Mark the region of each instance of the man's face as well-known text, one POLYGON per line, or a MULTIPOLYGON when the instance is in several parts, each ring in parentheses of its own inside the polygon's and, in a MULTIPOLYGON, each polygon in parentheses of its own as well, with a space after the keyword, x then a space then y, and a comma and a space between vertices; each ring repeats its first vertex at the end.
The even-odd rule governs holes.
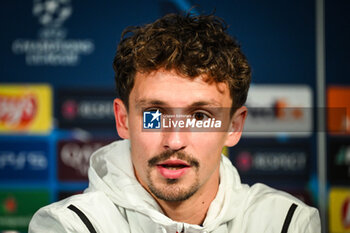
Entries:
MULTIPOLYGON (((142 186, 157 198, 166 201, 184 201, 196 193, 202 193, 209 189, 217 188, 219 181, 219 172, 220 156, 223 146, 232 144, 229 133, 212 130, 198 132, 184 131, 174 128, 170 130, 147 131, 143 130, 143 112, 149 110, 177 109, 177 113, 201 118, 216 117, 210 115, 211 109, 230 109, 232 102, 227 84, 203 81, 202 77, 198 77, 192 80, 179 75, 172 71, 159 70, 148 74, 136 73, 134 86, 129 97, 129 109, 124 118, 120 116, 120 107, 116 114, 118 131, 122 138, 130 138, 132 160, 136 177, 142 186), (125 122, 125 127, 118 125, 118 119, 125 122)), ((225 120, 230 121, 229 111, 226 111, 225 120)))

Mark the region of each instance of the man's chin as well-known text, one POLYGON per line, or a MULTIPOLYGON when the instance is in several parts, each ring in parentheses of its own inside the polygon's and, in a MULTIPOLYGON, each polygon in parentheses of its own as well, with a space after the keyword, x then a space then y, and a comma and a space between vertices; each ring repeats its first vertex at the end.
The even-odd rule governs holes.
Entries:
POLYGON ((149 185, 149 189, 154 196, 158 199, 169 202, 179 202, 187 200, 195 194, 198 190, 198 185, 193 185, 189 188, 181 188, 177 186, 178 180, 176 179, 169 179, 171 180, 167 180, 167 184, 166 187, 156 187, 152 185, 149 185))

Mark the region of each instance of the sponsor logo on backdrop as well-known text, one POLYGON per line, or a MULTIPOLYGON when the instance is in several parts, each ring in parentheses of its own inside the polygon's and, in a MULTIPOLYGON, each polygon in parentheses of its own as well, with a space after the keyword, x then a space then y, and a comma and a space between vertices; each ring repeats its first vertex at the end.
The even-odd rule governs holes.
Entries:
POLYGON ((37 109, 38 101, 36 97, 32 94, 17 95, 19 96, 13 95, 14 96, 8 95, 9 96, 4 95, 0 95, 0 121, 5 127, 12 128, 10 127, 19 128, 24 128, 30 124, 35 118, 37 114, 37 109))
POLYGON ((107 141, 108 140, 100 141, 94 141, 83 142, 75 141, 60 141, 58 144, 58 176, 59 180, 64 181, 80 180, 83 181, 87 180, 87 176, 89 165, 90 156, 91 156, 93 152, 105 145, 111 142, 113 140, 107 141))
POLYGON ((342 209, 342 221, 344 228, 349 229, 350 229, 350 196, 343 202, 342 209))
POLYGON ((11 180, 46 180, 48 177, 48 143, 44 141, 17 140, 15 141, 6 141, 2 140, 0 143, 0 181, 11 180))
POLYGON ((313 117, 312 110, 312 91, 308 86, 298 85, 253 85, 249 91, 248 98, 246 104, 248 108, 248 116, 246 120, 244 131, 244 136, 275 136, 279 134, 286 134, 292 136, 309 136, 312 132, 312 121, 313 117))
POLYGON ((38 22, 42 27, 38 32, 37 38, 18 38, 12 42, 12 52, 16 55, 24 54, 26 64, 29 66, 75 66, 79 64, 82 55, 88 55, 93 53, 95 46, 92 39, 84 38, 73 39, 68 37, 68 29, 64 28, 63 25, 73 14, 73 7, 70 0, 33 0, 32 15, 37 18, 38 22))
POLYGON ((327 92, 328 116, 328 127, 329 133, 334 134, 350 134, 350 87, 330 87, 327 92), (338 111, 335 110, 338 109, 338 111))
POLYGON ((36 171, 37 170, 45 170, 47 167, 47 159, 44 151, 19 151, 18 153, 11 151, 1 151, 0 154, 0 169, 6 169, 8 168, 14 170, 23 170, 27 167, 29 168, 28 169, 36 171))
POLYGON ((330 232, 336 232, 343 233, 349 232, 350 228, 350 189, 340 188, 332 188, 330 192, 329 203, 329 204, 330 232))
MULTIPOLYGON (((344 145, 340 147, 337 154, 336 155, 335 160, 335 164, 338 165, 344 165, 349 166, 349 169, 350 169, 350 145, 344 145)), ((349 174, 350 174, 350 170, 349 170, 349 174)))
POLYGON ((251 144, 248 146, 241 146, 232 151, 231 159, 242 176, 262 176, 279 179, 281 176, 296 177, 304 178, 307 174, 309 153, 305 147, 296 145, 281 147, 270 145, 251 144))
POLYGON ((84 101, 76 102, 73 100, 68 100, 63 103, 62 108, 62 115, 67 119, 81 118, 86 119, 104 119, 108 118, 110 119, 114 117, 113 104, 113 102, 109 100, 88 100, 84 101))
POLYGON ((52 115, 51 110, 52 106, 51 99, 51 88, 47 85, 0 85, 0 132, 22 132, 43 133, 48 132, 51 128, 52 115))
POLYGON ((85 90, 59 90, 57 95, 58 97, 58 104, 56 110, 56 114, 58 118, 59 127, 64 128, 75 128, 94 129, 98 128, 115 130, 114 112, 113 105, 113 101, 116 96, 115 95, 114 91, 103 90, 97 91, 88 92, 85 90))
POLYGON ((49 193, 46 191, 26 191, 22 190, 18 191, 6 191, 2 190, 0 193, 0 230, 11 230, 11 232, 19 231, 20 232, 27 232, 29 223, 34 213, 40 208, 45 205, 49 204, 49 193))
POLYGON ((3 205, 5 213, 15 213, 17 210, 17 202, 15 198, 11 196, 9 196, 9 197, 5 199, 3 205))
POLYGON ((348 184, 349 178, 350 180, 350 143, 348 140, 344 139, 330 139, 329 142, 329 159, 330 157, 329 170, 330 179, 333 183, 342 184, 348 184))

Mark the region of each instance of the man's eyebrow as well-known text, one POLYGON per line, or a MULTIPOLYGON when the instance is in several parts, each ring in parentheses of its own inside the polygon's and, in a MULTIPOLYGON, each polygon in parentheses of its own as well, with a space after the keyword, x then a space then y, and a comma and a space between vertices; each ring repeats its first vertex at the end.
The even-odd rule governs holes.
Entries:
MULTIPOLYGON (((170 106, 165 102, 160 100, 154 99, 148 99, 150 100, 143 99, 139 99, 141 100, 136 100, 136 107, 139 108, 143 108, 149 106, 159 106, 166 107, 170 106)), ((212 99, 208 101, 198 101, 191 103, 184 108, 208 107, 220 107, 222 106, 219 101, 213 100, 212 99)))
POLYGON ((220 102, 218 102, 215 100, 210 100, 208 101, 198 101, 193 103, 188 106, 189 107, 202 107, 206 106, 211 107, 221 107, 221 106, 220 102))
POLYGON ((168 105, 164 102, 163 101, 150 99, 151 100, 141 99, 140 100, 136 100, 136 107, 138 108, 142 107, 140 108, 151 105, 152 106, 156 105, 157 106, 164 106, 168 105))

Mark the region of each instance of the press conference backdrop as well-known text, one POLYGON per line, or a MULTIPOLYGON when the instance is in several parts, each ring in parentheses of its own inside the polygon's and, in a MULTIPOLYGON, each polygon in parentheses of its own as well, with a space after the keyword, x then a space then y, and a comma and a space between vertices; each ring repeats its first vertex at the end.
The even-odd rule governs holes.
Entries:
POLYGON ((115 96, 112 62, 122 30, 127 26, 151 22, 167 13, 187 11, 193 6, 192 13, 213 13, 223 18, 229 26, 228 32, 239 40, 253 70, 253 82, 247 102, 249 113, 243 138, 237 146, 229 149, 228 156, 240 172, 243 182, 250 184, 261 182, 286 191, 298 197, 311 206, 319 207, 324 203, 324 232, 350 232, 350 80, 350 52, 350 1, 324 1, 324 15, 318 11, 321 1, 230 1, 158 0, 150 1, 132 0, 126 1, 30 0, 8 0, 0 2, 1 48, 0 67, 0 230, 15 230, 27 233, 28 224, 34 212, 42 206, 83 191, 87 186, 87 171, 91 153, 102 146, 119 139, 114 124, 112 103, 115 96), (319 169, 326 177, 326 197, 319 194, 319 169), (317 93, 321 81, 315 67, 325 72, 326 91, 317 93), (326 148, 326 171, 319 167, 320 147, 326 148), (320 38, 325 40, 325 47, 318 51, 316 46, 320 38), (322 115, 327 116, 324 128, 317 126, 322 115), (326 145, 318 145, 320 135, 326 136, 326 145), (320 54, 325 54, 324 67, 318 60, 320 54), (320 106, 316 100, 324 98, 326 106, 320 106), (325 31, 316 37, 320 25, 325 31), (323 17, 316 19, 319 12, 323 17))

